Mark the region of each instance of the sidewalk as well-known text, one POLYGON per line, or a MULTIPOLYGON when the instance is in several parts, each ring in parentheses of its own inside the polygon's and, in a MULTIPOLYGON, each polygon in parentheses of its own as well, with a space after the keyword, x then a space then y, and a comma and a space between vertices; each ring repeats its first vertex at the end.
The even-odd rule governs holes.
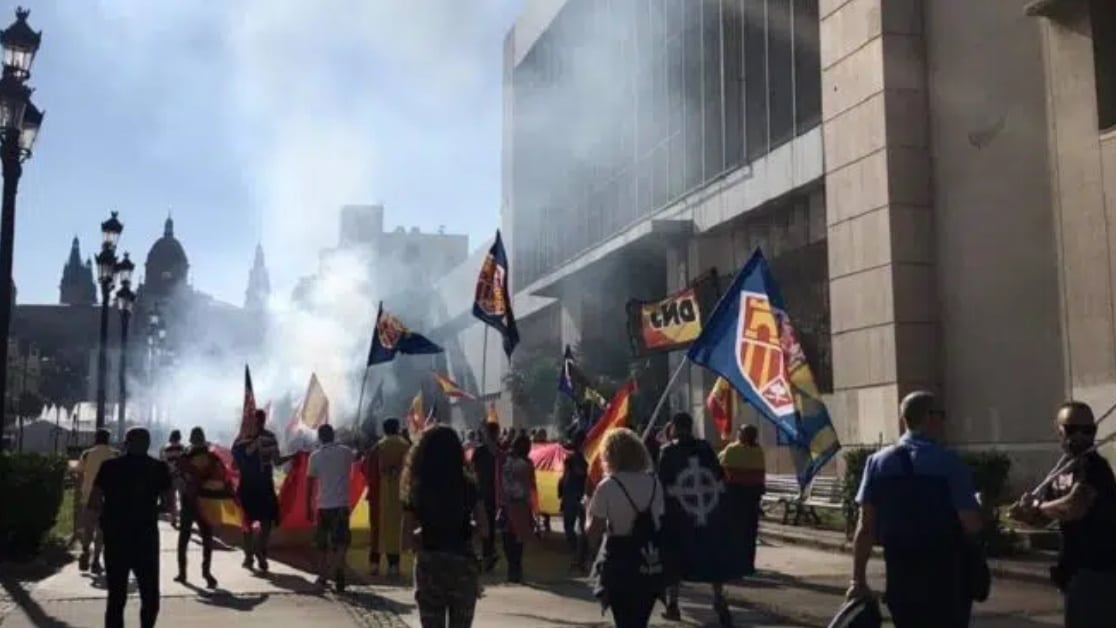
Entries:
MULTIPOLYGON (((200 570, 201 550, 196 538, 190 548, 188 574, 191 581, 184 585, 172 581, 177 572, 175 551, 177 532, 161 522, 161 607, 158 626, 170 628, 209 628, 235 621, 237 628, 276 628, 280 626, 311 626, 318 628, 378 628, 419 627, 419 622, 409 581, 387 584, 380 578, 374 584, 354 573, 354 583, 345 594, 321 593, 313 584, 314 576, 304 569, 310 556, 281 555, 271 561, 271 573, 265 576, 244 570, 240 564, 243 555, 236 549, 219 545, 213 556, 213 575, 220 581, 217 591, 204 590, 200 570)), ((479 601, 474 625, 531 628, 611 626, 610 617, 604 616, 583 580, 550 578, 532 586, 492 585, 486 588, 485 597, 479 601)), ((4 628, 90 628, 102 626, 105 594, 103 579, 80 573, 73 561, 56 574, 30 586, 4 581, 4 591, 0 596, 0 625, 4 628)), ((713 625, 707 592, 691 587, 684 589, 681 604, 686 620, 681 624, 654 620, 652 627, 713 625)), ((733 610, 737 625, 764 628, 798 628, 798 623, 774 622, 758 611, 740 607, 733 610)), ((138 625, 139 602, 133 582, 126 612, 127 626, 138 625)))
MULTIPOLYGON (((817 544, 789 543, 778 539, 765 529, 757 553, 757 575, 726 588, 732 604, 756 610, 807 626, 826 627, 843 601, 851 571, 851 555, 817 548, 817 544)), ((992 594, 987 602, 975 605, 972 626, 986 628, 1017 628, 1061 626, 1061 595, 1049 584, 996 576, 993 581, 992 594)), ((869 563, 868 575, 871 588, 878 593, 884 592, 884 569, 882 557, 874 556, 869 563)))

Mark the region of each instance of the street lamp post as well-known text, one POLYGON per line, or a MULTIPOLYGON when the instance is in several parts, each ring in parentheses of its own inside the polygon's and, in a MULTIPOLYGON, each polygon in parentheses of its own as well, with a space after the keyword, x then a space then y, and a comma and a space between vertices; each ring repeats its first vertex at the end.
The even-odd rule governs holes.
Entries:
MULTIPOLYGON (((16 11, 16 21, 0 33, 0 45, 3 49, 3 69, 0 78, 0 168, 3 178, 2 204, 0 204, 0 399, 5 399, 7 391, 8 348, 13 302, 14 282, 12 278, 16 195, 23 161, 30 157, 44 114, 30 102, 31 89, 26 83, 30 76, 30 68, 41 41, 41 32, 34 32, 26 22, 30 12, 19 7, 16 11)), ((4 441, 0 437, 0 449, 4 441)))
POLYGON ((129 323, 136 296, 130 287, 132 273, 135 267, 129 258, 128 253, 124 253, 123 260, 116 266, 116 273, 121 285, 116 296, 121 318, 121 329, 119 379, 118 423, 118 442, 124 442, 127 392, 126 385, 127 344, 129 323))
POLYGON ((116 245, 123 230, 123 224, 118 220, 116 212, 111 212, 110 218, 101 224, 103 238, 101 251, 96 257, 101 294, 100 342, 99 346, 96 426, 99 430, 105 426, 106 383, 107 369, 107 347, 109 302, 112 292, 117 271, 116 245))
POLYGON ((149 408, 151 416, 148 422, 153 425, 158 421, 157 413, 159 409, 157 402, 159 397, 156 390, 156 378, 157 368, 162 355, 162 343, 166 333, 163 328, 162 307, 160 301, 155 301, 148 317, 147 339, 148 349, 148 390, 150 398, 149 408))

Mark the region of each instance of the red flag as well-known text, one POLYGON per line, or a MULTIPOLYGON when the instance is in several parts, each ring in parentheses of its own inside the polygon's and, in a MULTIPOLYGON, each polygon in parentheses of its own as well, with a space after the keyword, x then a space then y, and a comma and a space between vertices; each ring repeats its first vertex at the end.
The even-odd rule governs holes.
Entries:
POLYGON ((605 412, 590 429, 586 436, 583 447, 583 451, 589 466, 588 487, 594 488, 603 476, 603 465, 600 454, 603 449, 604 436, 613 428, 626 426, 629 417, 630 397, 634 387, 634 382, 629 381, 618 391, 610 402, 605 412))
POLYGON ((726 379, 719 377, 714 384, 712 389, 706 400, 706 406, 722 440, 726 440, 731 436, 732 422, 733 418, 734 390, 726 379))
MULTIPOLYGON (((315 523, 306 517, 306 505, 307 495, 310 490, 308 472, 310 454, 306 452, 298 452, 293 459, 279 492, 279 519, 281 527, 291 529, 310 529, 315 523)), ((350 471, 350 513, 354 509, 365 489, 363 462, 355 459, 350 471)))
POLYGON ((252 382, 248 365, 246 363, 244 372, 245 378, 242 418, 237 438, 237 441, 244 439, 252 438, 256 435, 257 427, 254 415, 256 410, 256 406, 252 382))
POLYGON ((467 392, 463 389, 455 382, 447 376, 442 374, 435 370, 433 373, 433 378, 443 392, 447 397, 452 398, 475 400, 475 396, 467 392))

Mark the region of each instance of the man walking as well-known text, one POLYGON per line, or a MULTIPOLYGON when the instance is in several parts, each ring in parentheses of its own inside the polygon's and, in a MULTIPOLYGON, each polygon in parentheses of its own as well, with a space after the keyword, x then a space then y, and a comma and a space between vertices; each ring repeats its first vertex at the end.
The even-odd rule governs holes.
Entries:
POLYGON ((854 599, 871 595, 865 572, 876 539, 883 545, 887 579, 885 600, 897 628, 919 627, 956 628, 968 626, 973 594, 968 590, 965 563, 966 546, 983 526, 970 470, 956 454, 940 445, 944 434, 944 415, 937 407, 936 398, 930 392, 918 391, 907 395, 901 403, 900 412, 905 432, 898 442, 872 455, 867 462, 856 501, 860 506, 860 518, 854 538, 853 575, 847 598, 854 599))
POLYGON ((318 549, 322 552, 320 574, 316 584, 323 587, 327 585, 330 574, 334 574, 337 593, 345 590, 345 554, 351 541, 350 520, 350 480, 355 457, 354 453, 349 447, 335 442, 335 432, 328 423, 318 427, 319 448, 311 454, 308 465, 307 518, 315 521, 314 501, 316 495, 316 529, 315 538, 318 549))
POLYGON ((369 452, 366 465, 375 465, 375 476, 378 480, 375 496, 378 505, 370 511, 370 517, 376 517, 370 524, 372 539, 370 554, 371 572, 378 576, 381 552, 387 555, 387 574, 392 577, 399 576, 402 535, 402 504, 400 498, 400 477, 406 456, 411 444, 400 435, 400 422, 396 418, 385 419, 382 425, 384 436, 369 452))
MULTIPOLYGON (((484 505, 488 528, 491 532, 496 529, 496 516, 498 500, 498 484, 500 480, 498 469, 501 453, 498 449, 501 432, 499 423, 487 422, 482 426, 483 433, 479 433, 480 443, 474 450, 472 456, 472 466, 476 477, 480 498, 484 505)), ((493 570, 498 560, 496 553, 495 539, 496 535, 492 533, 482 539, 482 558, 484 571, 489 572, 493 570)))
POLYGON ((1076 462, 1058 476, 1040 499, 1026 498, 1012 508, 1008 515, 1030 525, 1043 526, 1051 520, 1059 522, 1062 538, 1061 551, 1057 565, 1051 571, 1054 582, 1064 595, 1064 625, 1068 628, 1090 628, 1110 625, 1116 613, 1116 547, 1116 479, 1108 462, 1093 449, 1096 432, 1096 425, 1092 409, 1082 402, 1068 402, 1059 407, 1056 422, 1062 450, 1076 462))
POLYGON ((94 434, 94 446, 81 453, 78 468, 81 510, 80 524, 81 528, 81 545, 82 549, 79 559, 79 570, 84 571, 92 570, 92 573, 99 575, 104 572, 101 561, 103 534, 95 513, 88 508, 89 501, 99 469, 104 462, 119 455, 117 451, 109 445, 110 431, 101 427, 94 434), (92 545, 92 565, 90 549, 92 545))
POLYGON ((206 518, 201 504, 202 500, 231 496, 223 464, 216 454, 212 452, 201 427, 194 427, 190 434, 190 448, 182 457, 179 463, 183 478, 182 506, 179 519, 177 552, 178 572, 175 580, 184 584, 187 580, 187 552, 193 528, 196 523, 202 542, 202 573, 208 588, 215 589, 218 583, 211 571, 214 531, 212 525, 206 518))
POLYGON ((88 509, 99 514, 105 541, 105 560, 107 587, 107 603, 104 622, 105 628, 123 628, 129 575, 134 572, 141 601, 140 622, 142 628, 151 628, 155 625, 159 608, 159 547, 158 515, 172 499, 170 474, 166 464, 149 456, 147 452, 151 444, 150 434, 145 428, 130 428, 125 437, 125 455, 107 460, 102 464, 94 482, 88 509))
POLYGON ((261 572, 267 572, 269 568, 267 556, 270 533, 274 525, 278 522, 279 508, 274 483, 274 467, 286 463, 292 456, 280 457, 277 437, 265 428, 267 417, 265 410, 256 410, 254 417, 256 421, 256 430, 253 436, 239 441, 232 448, 233 459, 240 476, 237 492, 244 518, 243 567, 251 570, 255 561, 261 572))
POLYGON ((728 500, 732 504, 734 512, 734 520, 742 524, 747 548, 747 575, 755 574, 755 557, 761 502, 765 489, 765 458, 763 449, 758 443, 758 429, 753 425, 742 425, 738 431, 738 438, 723 449, 719 457, 725 476, 728 500))
POLYGON ((584 504, 588 475, 588 464, 581 450, 584 443, 584 432, 577 431, 567 446, 568 453, 563 464, 563 472, 558 483, 558 495, 562 512, 564 533, 571 556, 571 569, 585 571, 588 552, 588 541, 586 535, 586 510, 584 504))
POLYGON ((172 527, 177 528, 178 503, 181 497, 182 480, 178 467, 179 460, 186 449, 181 442, 181 433, 177 428, 169 433, 169 441, 162 449, 160 456, 163 461, 167 464, 171 474, 175 497, 168 506, 168 510, 172 527))

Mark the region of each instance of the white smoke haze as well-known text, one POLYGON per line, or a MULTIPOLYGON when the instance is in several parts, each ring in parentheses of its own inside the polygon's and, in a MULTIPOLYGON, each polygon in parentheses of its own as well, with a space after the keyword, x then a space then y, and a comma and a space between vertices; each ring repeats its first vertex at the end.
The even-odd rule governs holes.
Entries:
MULTIPOLYGON (((520 0, 320 0, 314 3, 292 0, 243 0, 236 2, 100 0, 72 14, 71 31, 89 33, 91 47, 106 55, 132 51, 120 72, 149 79, 152 92, 167 91, 161 107, 197 121, 199 137, 215 153, 235 155, 239 176, 250 187, 264 249, 272 277, 272 294, 265 320, 251 321, 265 336, 259 354, 246 354, 200 320, 188 321, 176 366, 166 371, 156 394, 175 428, 205 427, 212 440, 226 440, 237 431, 242 400, 243 364, 250 364, 258 406, 304 396, 311 373, 316 373, 330 401, 331 422, 343 426, 354 418, 377 302, 403 286, 376 285, 368 258, 346 251, 319 259, 319 250, 337 246, 341 206, 380 200, 385 184, 384 162, 409 147, 383 145, 374 129, 385 120, 412 125, 399 117, 402 110, 430 115, 429 141, 438 143, 439 108, 450 99, 477 101, 482 66, 500 67, 500 41, 520 0), (412 78, 423 88, 407 93, 384 93, 382 77, 368 74, 369 66, 412 78), (297 278, 316 273, 319 279, 300 304, 290 297, 297 278), (184 99, 177 83, 195 84, 184 99), (196 56, 182 55, 182 49, 199 51, 196 56), (159 53, 174 50, 173 61, 159 53)), ((268 427, 282 430, 290 417, 272 415, 268 427)), ((207 276, 191 276, 193 287, 206 292, 207 276)), ((246 234, 245 252, 249 251, 257 234, 246 234)), ((132 390, 142 390, 144 382, 132 382, 132 390)))

